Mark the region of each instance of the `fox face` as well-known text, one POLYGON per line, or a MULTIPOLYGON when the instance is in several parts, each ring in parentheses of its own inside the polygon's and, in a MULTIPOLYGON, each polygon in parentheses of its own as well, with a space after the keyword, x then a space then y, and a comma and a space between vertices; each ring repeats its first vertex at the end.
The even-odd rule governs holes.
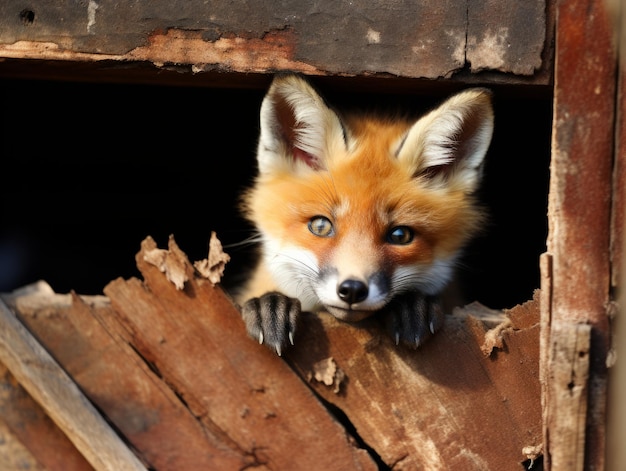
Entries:
POLYGON ((490 91, 476 87, 456 94, 417 121, 369 116, 343 116, 331 109, 305 79, 297 75, 277 75, 262 103, 257 155, 259 174, 242 201, 245 214, 257 227, 261 244, 261 263, 241 297, 244 317, 250 334, 279 351, 288 339, 292 341, 300 311, 326 310, 340 320, 354 322, 383 311, 389 318, 395 342, 418 346, 443 324, 443 314, 436 298, 453 276, 455 264, 470 238, 482 227, 483 211, 472 197, 480 182, 482 163, 489 146, 494 125, 490 91))

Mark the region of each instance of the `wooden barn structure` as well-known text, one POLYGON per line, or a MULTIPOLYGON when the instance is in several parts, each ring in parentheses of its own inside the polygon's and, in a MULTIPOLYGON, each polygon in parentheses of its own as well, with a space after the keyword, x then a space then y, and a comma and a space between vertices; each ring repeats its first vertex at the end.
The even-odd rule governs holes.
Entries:
POLYGON ((2 98, 3 207, 0 249, 10 249, 0 273, 5 278, 26 264, 42 269, 8 284, 0 299, 0 468, 10 470, 404 470, 619 470, 626 466, 624 406, 610 399, 626 393, 620 347, 626 348, 618 323, 626 181, 624 69, 620 67, 620 33, 625 15, 620 1, 574 0, 275 2, 259 0, 238 3, 197 0, 184 2, 42 1, 4 0, 0 5, 0 91, 2 98), (190 221, 206 247, 211 221, 220 240, 233 238, 235 194, 250 176, 238 170, 252 164, 237 145, 245 141, 252 157, 258 103, 274 72, 288 70, 304 73, 335 98, 349 102, 375 95, 379 103, 438 99, 457 89, 478 85, 495 90, 496 122, 488 187, 496 216, 493 233, 479 248, 491 253, 491 262, 471 277, 470 302, 451 313, 442 332, 415 352, 397 348, 374 320, 348 326, 328 316, 304 316, 295 346, 279 357, 247 337, 239 312, 222 287, 221 272, 246 270, 225 242, 230 262, 215 237, 209 254, 190 249, 194 237, 176 228, 190 221), (85 293, 80 286, 94 272, 107 277, 100 293, 85 293), (122 241, 135 247, 125 263, 106 270, 122 241), (170 140, 177 145, 165 158, 156 156, 170 140), (48 278, 64 272, 61 291, 48 278), (40 247, 33 260, 19 250, 40 247))

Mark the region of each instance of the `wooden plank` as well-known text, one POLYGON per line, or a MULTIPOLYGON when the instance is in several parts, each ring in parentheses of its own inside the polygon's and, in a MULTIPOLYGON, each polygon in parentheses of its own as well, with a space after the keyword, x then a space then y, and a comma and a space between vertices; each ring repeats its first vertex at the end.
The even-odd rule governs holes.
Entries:
MULTIPOLYGON (((173 265, 186 272, 184 289, 180 290, 155 266, 146 261, 145 254, 158 248, 152 239, 147 238, 135 260, 145 280, 115 280, 105 287, 116 317, 108 317, 104 322, 117 322, 125 328, 119 332, 150 363, 185 402, 194 415, 214 434, 245 452, 254 461, 250 466, 264 466, 268 469, 309 470, 313 462, 318 469, 375 470, 376 465, 365 450, 361 449, 308 388, 279 357, 247 336, 241 315, 222 291, 207 280, 195 278, 193 267, 171 238, 167 256, 174 259, 173 265)), ((119 329, 112 324, 110 330, 119 329)))
MULTIPOLYGON (((397 347, 376 320, 352 326, 325 315, 304 316, 295 344, 282 359, 247 336, 239 313, 220 289, 195 276, 191 265, 172 239, 167 254, 173 263, 152 265, 145 253, 161 249, 148 237, 136 259, 145 281, 116 279, 105 288, 111 308, 104 309, 96 302, 74 296, 71 309, 67 311, 67 296, 56 295, 36 308, 32 297, 13 300, 18 309, 38 333, 95 402, 147 457, 150 443, 139 443, 126 427, 130 423, 145 424, 145 413, 157 413, 154 402, 144 400, 145 393, 137 390, 121 391, 111 385, 129 376, 144 376, 143 368, 124 369, 123 362, 108 353, 116 346, 100 340, 100 323, 118 344, 128 343, 185 404, 210 435, 220 438, 225 448, 236 448, 251 459, 245 466, 264 466, 269 469, 309 470, 312 462, 321 469, 377 469, 376 464, 316 398, 310 388, 341 411, 357 434, 388 467, 396 469, 432 469, 495 470, 515 468, 541 454, 541 416, 538 367, 539 319, 537 298, 505 314, 474 305, 451 316, 443 331, 417 351, 397 347), (124 370, 114 381, 106 371, 106 365, 124 370), (122 418, 114 410, 114 403, 130 404, 122 418), (65 334, 48 334, 57 329, 65 334), (180 290, 167 277, 179 283, 180 290), (93 360, 102 355, 102 363, 93 360)), ((176 422, 168 422, 173 430, 178 430, 176 422)))
POLYGON ((16 318, 4 302, 0 299, 0 323, 3 327, 0 331, 0 361, 5 364, 19 382, 42 407, 96 470, 116 471, 127 470, 145 470, 144 466, 133 453, 129 450, 69 377, 30 333, 16 318))
POLYGON ((253 461, 248 454, 207 430, 168 386, 128 344, 119 334, 104 327, 104 320, 114 316, 107 298, 94 296, 60 295, 45 290, 15 297, 13 301, 23 321, 37 336, 89 398, 134 448, 141 451, 142 458, 154 469, 183 469, 187 471, 213 469, 243 469, 253 461))
MULTIPOLYGON (((37 404, 19 384, 4 365, 0 363, 0 420, 6 432, 31 456, 36 460, 37 465, 48 471, 85 471, 94 470, 91 466, 63 433, 46 414, 44 410, 37 404)), ((0 469, 8 470, 20 468, 7 465, 3 467, 0 459, 0 469)), ((4 442, 0 438, 0 443, 4 442)))
POLYGON ((488 322, 495 313, 477 305, 471 305, 447 319, 443 330, 416 351, 396 347, 387 334, 376 322, 363 322, 360 327, 346 325, 329 316, 307 316, 295 349, 287 352, 287 358, 319 394, 346 414, 364 441, 376 451, 387 465, 394 469, 463 470, 490 470, 515 469, 528 459, 535 458, 528 450, 542 450, 539 372, 539 315, 537 301, 523 308, 531 314, 525 324, 512 315, 504 326, 501 312, 494 322, 488 322), (496 326, 489 332, 486 325, 496 326))
MULTIPOLYGON (((575 2, 557 1, 556 58, 551 173, 548 210, 549 220, 548 250, 552 258, 552 290, 551 323, 591 325, 589 397, 585 457, 585 469, 603 469, 605 460, 607 375, 606 360, 609 348, 609 322, 607 313, 610 283, 610 236, 612 165, 613 161, 616 53, 606 2, 602 0, 580 0, 575 2)), ((557 398, 548 395, 548 416, 559 416, 557 398)), ((552 352, 561 339, 555 337, 550 340, 552 352)), ((550 442, 550 455, 559 453, 550 442)), ((553 430, 547 430, 551 441, 554 436, 553 430)))
POLYGON ((258 0, 236 5, 216 1, 190 0, 182 4, 161 1, 129 4, 104 0, 75 3, 56 0, 44 0, 30 7, 17 0, 0 2, 0 57, 78 61, 98 61, 149 62, 162 67, 176 67, 196 73, 205 71, 261 73, 287 69, 311 74, 352 76, 377 74, 426 79, 449 78, 464 70, 509 73, 521 83, 532 81, 546 85, 550 83, 550 67, 542 58, 546 36, 546 0, 535 0, 521 3, 513 0, 487 2, 448 0, 434 3, 426 0, 393 2, 380 6, 361 0, 346 3, 324 2, 315 4, 258 0))
POLYGON ((587 401, 589 372, 590 326, 557 322, 552 325, 552 353, 550 361, 549 392, 550 404, 547 419, 549 425, 550 445, 550 469, 578 471, 585 469, 585 448, 587 401))
POLYGON ((562 2, 558 11, 557 54, 556 78, 549 209, 550 223, 548 250, 553 256, 553 288, 554 298, 553 315, 556 320, 568 320, 576 322, 590 322, 598 327, 601 335, 608 332, 604 307, 608 300, 609 272, 609 237, 614 116, 615 68, 615 53, 608 16, 602 0, 587 0, 575 2, 562 2))

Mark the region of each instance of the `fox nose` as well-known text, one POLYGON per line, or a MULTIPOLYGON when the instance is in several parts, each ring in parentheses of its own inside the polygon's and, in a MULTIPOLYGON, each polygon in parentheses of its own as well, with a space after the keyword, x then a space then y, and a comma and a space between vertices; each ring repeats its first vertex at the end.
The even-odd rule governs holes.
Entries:
POLYGON ((337 289, 337 293, 340 299, 351 305, 352 304, 360 302, 366 299, 368 295, 368 286, 363 282, 359 280, 347 279, 340 284, 337 289))

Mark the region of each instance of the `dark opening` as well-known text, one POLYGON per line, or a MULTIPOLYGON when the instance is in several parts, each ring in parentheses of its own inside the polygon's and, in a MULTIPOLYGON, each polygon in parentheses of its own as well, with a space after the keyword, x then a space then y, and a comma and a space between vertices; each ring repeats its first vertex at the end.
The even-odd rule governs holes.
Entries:
MULTIPOLYGON (((58 293, 100 294, 107 283, 118 277, 139 276, 134 259, 141 241, 150 234, 164 248, 171 233, 192 262, 206 257, 211 230, 216 232, 232 259, 226 269, 226 285, 249 269, 250 257, 247 248, 227 248, 249 236, 249 228, 237 214, 237 196, 254 174, 259 105, 266 89, 259 86, 222 88, 0 79, 1 112, 0 151, 2 162, 0 245, 0 292, 6 292, 43 278, 58 293)), ((493 308, 507 308, 532 298, 532 291, 539 286, 539 256, 545 249, 551 114, 551 97, 529 97, 512 89, 495 90, 496 130, 488 157, 482 194, 491 214, 489 229, 468 248, 462 269, 468 297, 493 308)), ((320 87, 331 103, 391 108, 426 109, 448 95, 450 91, 399 93, 342 86, 342 78, 324 79, 320 87)), ((393 87, 392 78, 383 81, 393 87)))

